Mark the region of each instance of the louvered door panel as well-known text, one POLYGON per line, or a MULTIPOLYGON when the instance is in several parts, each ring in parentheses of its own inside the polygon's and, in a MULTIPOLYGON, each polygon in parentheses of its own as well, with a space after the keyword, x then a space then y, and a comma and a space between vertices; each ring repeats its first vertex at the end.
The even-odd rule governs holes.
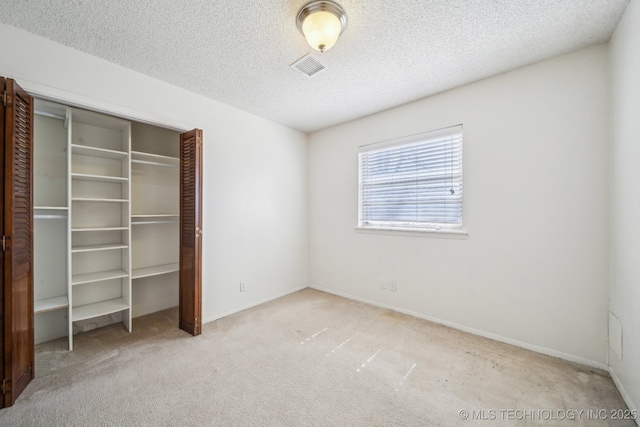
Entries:
POLYGON ((180 283, 179 324, 180 328, 194 335, 199 335, 201 331, 201 269, 202 227, 202 130, 195 129, 181 135, 180 226, 180 283))
POLYGON ((33 156, 32 149, 33 123, 33 99, 11 79, 7 79, 5 84, 6 96, 4 111, 3 147, 4 155, 3 233, 6 244, 3 252, 4 360, 4 378, 9 380, 4 396, 4 406, 11 406, 34 376, 33 317, 33 287, 32 283, 33 271, 33 231, 32 220, 33 216, 32 175, 33 156))

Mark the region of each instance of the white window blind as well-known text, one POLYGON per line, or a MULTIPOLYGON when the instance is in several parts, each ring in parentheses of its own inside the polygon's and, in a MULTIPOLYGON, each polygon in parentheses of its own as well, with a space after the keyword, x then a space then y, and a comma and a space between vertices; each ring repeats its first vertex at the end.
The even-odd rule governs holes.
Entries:
POLYGON ((360 147, 359 152, 359 227, 386 227, 440 229, 444 228, 455 229, 462 227, 462 125, 360 147))

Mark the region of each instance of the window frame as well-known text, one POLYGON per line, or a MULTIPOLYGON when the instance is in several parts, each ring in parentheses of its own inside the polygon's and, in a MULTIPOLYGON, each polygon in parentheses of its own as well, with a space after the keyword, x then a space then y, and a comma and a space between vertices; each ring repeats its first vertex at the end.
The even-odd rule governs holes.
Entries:
POLYGON ((432 235, 451 234, 464 235, 468 234, 464 228, 464 145, 463 124, 456 125, 420 133, 364 145, 358 147, 358 219, 356 231, 373 232, 380 231, 384 233, 394 232, 398 235, 410 235, 416 232, 422 235, 432 235), (402 221, 371 221, 363 220, 363 176, 361 156, 365 153, 411 145, 424 141, 434 140, 445 135, 457 135, 460 134, 460 156, 459 160, 460 168, 460 187, 462 194, 460 201, 460 222, 455 224, 434 222, 402 221))

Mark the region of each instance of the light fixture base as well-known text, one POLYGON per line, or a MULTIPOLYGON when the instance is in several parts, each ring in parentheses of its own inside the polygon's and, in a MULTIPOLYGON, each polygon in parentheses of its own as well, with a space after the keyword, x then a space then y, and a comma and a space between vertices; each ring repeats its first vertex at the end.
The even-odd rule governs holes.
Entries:
POLYGON ((299 11, 297 15, 296 22, 297 27, 300 33, 304 35, 302 27, 304 20, 310 15, 316 12, 328 12, 334 15, 339 19, 341 26, 340 35, 345 31, 347 24, 347 15, 343 8, 338 4, 331 1, 323 0, 316 0, 306 4, 299 11))

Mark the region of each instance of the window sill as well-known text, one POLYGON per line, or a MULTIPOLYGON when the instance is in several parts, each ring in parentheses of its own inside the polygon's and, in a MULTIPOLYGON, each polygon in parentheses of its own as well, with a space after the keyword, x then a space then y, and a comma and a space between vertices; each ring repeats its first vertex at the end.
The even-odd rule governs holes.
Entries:
POLYGON ((373 234, 396 235, 402 236, 425 237, 446 238, 453 239, 467 239, 469 233, 465 230, 444 230, 422 229, 410 228, 386 227, 368 227, 356 226, 355 231, 359 233, 373 234))

